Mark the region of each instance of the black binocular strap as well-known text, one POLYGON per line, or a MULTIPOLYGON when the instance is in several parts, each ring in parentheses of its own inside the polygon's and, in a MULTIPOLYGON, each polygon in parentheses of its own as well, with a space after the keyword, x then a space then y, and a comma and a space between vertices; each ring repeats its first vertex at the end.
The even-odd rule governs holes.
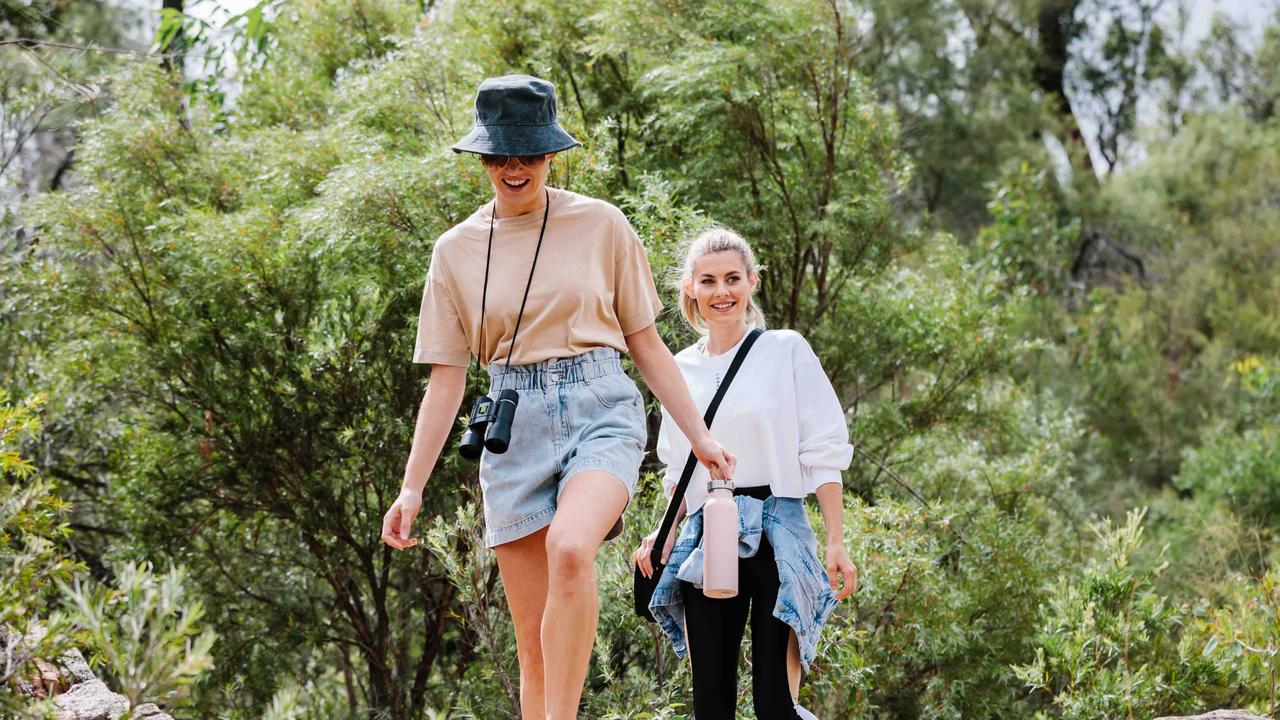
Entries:
MULTIPOLYGON (((510 367, 512 356, 514 355, 518 333, 535 269, 544 237, 549 214, 549 192, 544 186, 544 215, 536 248, 518 315, 510 351, 507 358, 506 367, 510 367)), ((475 358, 476 366, 479 367, 479 357, 484 348, 484 324, 486 312, 487 294, 487 287, 489 276, 495 215, 496 217, 496 198, 491 213, 491 218, 487 244, 485 271, 482 287, 482 309, 477 352, 475 358)))
MULTIPOLYGON (((516 325, 513 331, 513 338, 510 351, 507 358, 506 367, 510 367, 512 357, 515 352, 518 333, 535 269, 544 237, 549 213, 549 191, 544 187, 545 200, 544 205, 544 217, 529 274, 520 309, 518 313, 516 325)), ((491 228, 490 245, 492 236, 492 217, 491 220, 491 228)), ((482 300, 482 326, 483 324, 483 298, 482 300)))
MULTIPOLYGON (((652 567, 657 568, 661 566, 661 556, 667 535, 671 532, 679 506, 683 500, 698 460, 691 450, 682 472, 681 478, 674 491, 665 513, 650 556, 652 567)), ((764 331, 757 328, 750 331, 735 355, 722 381, 704 414, 704 422, 709 428, 728 387, 732 381, 751 347, 764 331)))

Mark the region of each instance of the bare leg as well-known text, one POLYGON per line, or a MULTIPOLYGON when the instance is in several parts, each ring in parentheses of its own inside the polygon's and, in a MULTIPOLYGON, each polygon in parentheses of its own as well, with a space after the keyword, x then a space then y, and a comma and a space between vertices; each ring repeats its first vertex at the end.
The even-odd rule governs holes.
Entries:
POLYGON ((626 506, 627 492, 621 480, 602 471, 585 471, 570 478, 560 495, 555 518, 546 537, 546 551, 549 585, 542 625, 542 645, 545 664, 546 720, 570 720, 576 718, 597 629, 599 602, 595 581, 594 560, 606 534, 626 506))
POLYGON ((545 528, 526 537, 495 547, 500 573, 515 629, 520 676, 520 694, 521 716, 523 720, 543 720, 545 706, 543 654, 541 632, 547 595, 548 575, 546 540, 549 529, 545 528))
POLYGON ((798 698, 802 671, 797 637, 793 630, 789 635, 787 658, 787 669, 788 679, 791 695, 794 702, 798 702, 798 698))

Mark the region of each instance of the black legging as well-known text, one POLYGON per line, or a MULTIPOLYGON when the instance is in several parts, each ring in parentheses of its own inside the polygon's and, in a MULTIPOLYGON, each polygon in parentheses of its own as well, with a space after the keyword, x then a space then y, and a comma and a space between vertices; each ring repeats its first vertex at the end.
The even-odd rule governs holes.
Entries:
POLYGON ((798 720, 788 683, 786 664, 790 627, 772 615, 780 585, 774 551, 762 535, 759 551, 751 558, 739 559, 739 594, 732 599, 709 599, 694 585, 681 581, 681 593, 686 612, 686 627, 693 678, 694 716, 697 720, 734 720, 736 715, 738 658, 749 610, 752 636, 752 688, 754 708, 758 720, 798 720))

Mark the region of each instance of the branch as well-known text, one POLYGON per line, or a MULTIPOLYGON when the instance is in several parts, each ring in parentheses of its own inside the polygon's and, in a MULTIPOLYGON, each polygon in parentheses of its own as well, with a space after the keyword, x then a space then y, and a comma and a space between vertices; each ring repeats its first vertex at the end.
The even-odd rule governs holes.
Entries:
POLYGON ((911 495, 927 507, 929 503, 896 473, 890 469, 886 463, 879 458, 866 451, 860 447, 856 447, 855 450, 862 457, 875 465, 897 483, 911 495))
POLYGON ((31 38, 17 38, 0 41, 0 46, 11 45, 16 45, 29 49, 33 47, 51 47, 109 54, 131 55, 137 57, 164 57, 173 54, 158 54, 144 51, 60 42, 56 41, 31 38))
MULTIPOLYGON (((875 465, 926 507, 926 509, 930 508, 929 502, 917 492, 882 460, 859 447, 855 447, 855 451, 861 456, 875 465)), ((960 544, 966 544, 965 539, 961 533, 949 522, 943 523, 955 536, 960 544)))

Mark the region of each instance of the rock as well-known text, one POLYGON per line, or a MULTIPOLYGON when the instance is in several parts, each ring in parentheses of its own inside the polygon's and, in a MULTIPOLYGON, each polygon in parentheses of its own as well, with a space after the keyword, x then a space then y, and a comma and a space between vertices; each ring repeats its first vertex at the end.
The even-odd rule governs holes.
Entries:
POLYGON ((24 698, 33 699, 40 699, 40 697, 37 693, 37 689, 28 681, 23 679, 19 679, 18 684, 18 694, 24 698))
POLYGON ((21 674, 27 676, 16 678, 17 693, 25 698, 40 699, 67 687, 60 680, 60 675, 55 668, 39 659, 31 657, 31 648, 35 648, 45 637, 48 631, 41 625, 34 623, 26 627, 26 636, 6 625, 0 626, 0 669, 31 663, 30 669, 21 674))
POLYGON ((56 666, 40 658, 34 658, 33 664, 37 673, 30 679, 36 690, 36 696, 41 698, 54 696, 65 691, 71 683, 64 682, 63 675, 56 666))
POLYGON ((110 691, 101 680, 94 679, 74 686, 66 693, 53 698, 53 702, 57 709, 57 720, 118 720, 129 708, 129 702, 126 697, 110 691))
POLYGON ((72 649, 59 656, 59 663, 66 672, 69 684, 73 685, 94 680, 95 676, 89 667, 82 653, 76 649, 72 649))
POLYGON ((1270 720, 1267 718, 1253 715, 1243 710, 1233 709, 1224 709, 1220 710, 1215 710, 1206 714, 1191 716, 1182 716, 1157 718, 1154 720, 1270 720))
POLYGON ((140 705, 136 709, 136 718, 143 720, 175 720, 172 716, 162 710, 155 703, 148 703, 140 705))

